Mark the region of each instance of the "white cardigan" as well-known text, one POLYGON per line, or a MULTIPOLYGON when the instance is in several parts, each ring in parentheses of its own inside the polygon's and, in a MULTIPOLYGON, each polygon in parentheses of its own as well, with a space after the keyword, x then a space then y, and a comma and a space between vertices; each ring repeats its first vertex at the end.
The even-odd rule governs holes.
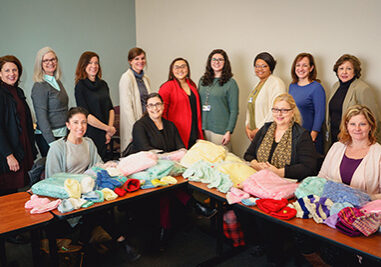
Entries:
MULTIPOLYGON (((354 173, 351 181, 350 186, 358 189, 369 194, 376 194, 381 193, 381 144, 376 143, 371 145, 369 150, 367 154, 363 159, 357 168, 354 173)), ((318 176, 324 178, 337 182, 342 182, 340 171, 340 165, 345 152, 347 147, 346 145, 340 142, 334 143, 326 156, 321 169, 318 176)))
MULTIPOLYGON (((124 151, 127 146, 132 140, 132 129, 135 122, 142 117, 142 109, 139 89, 137 83, 136 79, 132 70, 128 69, 125 73, 122 74, 119 84, 120 108, 120 130, 121 148, 121 152, 124 151)), ((151 93, 150 84, 149 78, 144 74, 143 80, 147 89, 148 93, 151 93)))
MULTIPOLYGON (((265 82, 262 87, 256 99, 255 106, 255 123, 257 128, 260 129, 265 123, 273 120, 272 115, 271 109, 274 101, 277 96, 283 93, 286 93, 286 88, 284 83, 281 79, 274 75, 270 75, 265 82)), ((246 120, 245 125, 250 125, 250 117, 251 115, 248 109, 246 111, 246 120)), ((259 82, 258 82, 253 90, 258 86, 259 82)))

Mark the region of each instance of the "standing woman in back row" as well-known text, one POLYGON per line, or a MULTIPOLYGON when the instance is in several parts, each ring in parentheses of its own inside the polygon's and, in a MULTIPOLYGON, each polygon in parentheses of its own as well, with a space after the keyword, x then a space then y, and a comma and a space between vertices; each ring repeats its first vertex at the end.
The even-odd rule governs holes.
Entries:
POLYGON ((231 152, 231 134, 232 134, 236 124, 238 113, 238 104, 239 90, 236 81, 232 78, 233 74, 232 73, 229 59, 225 51, 221 49, 214 49, 209 55, 207 60, 205 72, 199 82, 199 89, 202 106, 202 127, 204 131, 206 139, 218 145, 223 145, 228 147, 231 152))
POLYGON ((102 72, 99 60, 99 56, 95 53, 90 51, 86 51, 81 56, 78 62, 75 74, 75 97, 77 106, 85 108, 89 113, 87 118, 88 124, 86 135, 92 139, 96 146, 99 154, 103 161, 107 161, 106 155, 107 149, 107 145, 116 131, 114 124, 114 119, 115 115, 112 102, 110 96, 109 88, 107 84, 102 78, 102 72))
POLYGON ((14 56, 9 55, 0 58, 0 196, 17 192, 17 189, 25 186, 28 176, 28 172, 32 167, 37 151, 34 145, 33 123, 30 110, 23 91, 18 85, 22 71, 22 66, 19 60, 14 56))
POLYGON ((323 147, 323 135, 321 131, 325 116, 325 109, 326 97, 324 89, 317 79, 317 72, 313 56, 308 53, 302 53, 297 55, 292 65, 291 74, 293 80, 292 81, 289 87, 289 92, 293 97, 300 112, 302 117, 302 126, 310 132, 311 137, 315 144, 316 149, 320 154, 324 154, 323 147))
POLYGON ((146 65, 146 54, 143 49, 136 47, 131 49, 128 54, 128 60, 130 67, 126 72, 122 74, 119 84, 120 104, 120 128, 121 148, 121 152, 123 152, 132 140, 132 131, 134 123, 141 118, 146 109, 146 98, 151 91, 149 78, 144 74, 144 68, 146 65))
POLYGON ((164 103, 164 110, 163 117, 168 120, 173 122, 178 130, 183 143, 187 149, 194 145, 197 139, 203 139, 203 136, 201 124, 201 116, 200 97, 195 84, 190 77, 189 63, 184 58, 175 58, 170 65, 168 81, 163 84, 159 89, 159 93, 163 99, 164 103))
POLYGON ((42 156, 45 157, 49 149, 49 144, 62 137, 66 136, 66 114, 68 110, 68 95, 63 85, 60 80, 62 74, 61 73, 59 62, 55 51, 49 47, 44 47, 37 52, 34 68, 34 73, 33 77, 34 83, 31 96, 37 120, 36 141, 42 156))
POLYGON ((246 114, 246 133, 249 139, 252 140, 260 128, 267 122, 272 121, 272 115, 271 108, 276 97, 281 94, 286 92, 286 88, 284 82, 278 77, 272 74, 276 66, 276 62, 272 55, 266 52, 262 52, 255 57, 254 62, 254 70, 256 75, 259 79, 259 81, 249 95, 246 114))

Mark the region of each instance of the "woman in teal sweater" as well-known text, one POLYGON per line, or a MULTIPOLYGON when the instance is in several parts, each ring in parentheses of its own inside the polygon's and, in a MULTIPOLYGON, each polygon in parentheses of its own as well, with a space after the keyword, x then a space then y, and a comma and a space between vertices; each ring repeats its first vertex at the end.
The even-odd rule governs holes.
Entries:
POLYGON ((226 146, 231 151, 231 134, 232 134, 236 124, 238 113, 238 104, 239 90, 236 82, 232 77, 230 62, 225 51, 221 49, 216 49, 209 54, 204 75, 201 78, 199 82, 199 92, 201 97, 202 109, 202 127, 204 131, 206 139, 216 144, 226 146))

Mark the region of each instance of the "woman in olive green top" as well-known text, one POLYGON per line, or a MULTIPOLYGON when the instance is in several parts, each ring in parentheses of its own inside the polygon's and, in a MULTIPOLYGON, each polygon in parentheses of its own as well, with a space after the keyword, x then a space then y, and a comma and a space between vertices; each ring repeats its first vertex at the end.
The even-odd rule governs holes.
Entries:
POLYGON ((227 146, 231 151, 231 134, 232 134, 236 124, 238 113, 238 102, 239 90, 236 82, 232 77, 230 62, 225 51, 220 49, 216 49, 209 54, 204 75, 201 78, 199 82, 199 92, 201 97, 202 109, 202 127, 204 131, 206 139, 216 144, 227 146))

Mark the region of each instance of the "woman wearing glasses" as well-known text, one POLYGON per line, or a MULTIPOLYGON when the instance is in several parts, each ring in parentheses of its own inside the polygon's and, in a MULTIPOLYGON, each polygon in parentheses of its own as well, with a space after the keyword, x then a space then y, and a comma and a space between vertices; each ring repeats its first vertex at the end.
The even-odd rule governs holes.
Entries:
POLYGON ((290 94, 284 93, 275 98, 271 111, 272 112, 273 122, 268 122, 258 131, 246 152, 244 156, 245 160, 250 161, 250 165, 258 171, 264 169, 269 169, 281 177, 283 177, 301 180, 308 176, 316 174, 317 160, 316 155, 316 151, 309 132, 300 126, 301 116, 293 98, 290 94))
POLYGON ((272 55, 266 52, 262 52, 255 57, 254 62, 254 68, 256 76, 259 78, 259 81, 252 91, 250 92, 248 102, 246 114, 246 133, 249 139, 252 140, 260 128, 267 122, 272 120, 271 107, 276 97, 281 94, 286 92, 286 88, 284 82, 279 78, 273 75, 272 74, 276 65, 276 62, 272 56, 272 55))
POLYGON ((197 139, 203 139, 201 120, 201 116, 200 97, 195 84, 190 77, 189 63, 184 58, 175 58, 170 65, 168 81, 166 82, 160 87, 159 92, 164 102, 164 108, 163 117, 168 120, 173 122, 178 130, 183 143, 187 149, 194 145, 197 139))
POLYGON ((204 131, 206 139, 216 144, 227 146, 231 151, 231 146, 230 139, 236 124, 238 113, 238 104, 239 90, 236 81, 232 78, 233 74, 232 73, 229 59, 225 51, 221 49, 214 49, 209 55, 207 60, 205 72, 199 82, 199 88, 202 106, 202 127, 204 131))
POLYGON ((60 80, 61 72, 56 54, 52 48, 48 47, 44 47, 37 52, 34 68, 34 73, 33 77, 34 83, 31 96, 37 121, 36 141, 42 156, 45 157, 49 149, 49 144, 59 138, 66 136, 66 113, 68 110, 68 96, 65 89, 60 80))
POLYGON ((128 150, 128 154, 136 153, 140 151, 161 150, 164 152, 169 152, 177 150, 184 147, 183 143, 176 127, 172 122, 162 118, 164 107, 162 97, 157 93, 148 94, 146 107, 147 113, 134 124, 132 133, 133 137, 133 141, 128 150))

